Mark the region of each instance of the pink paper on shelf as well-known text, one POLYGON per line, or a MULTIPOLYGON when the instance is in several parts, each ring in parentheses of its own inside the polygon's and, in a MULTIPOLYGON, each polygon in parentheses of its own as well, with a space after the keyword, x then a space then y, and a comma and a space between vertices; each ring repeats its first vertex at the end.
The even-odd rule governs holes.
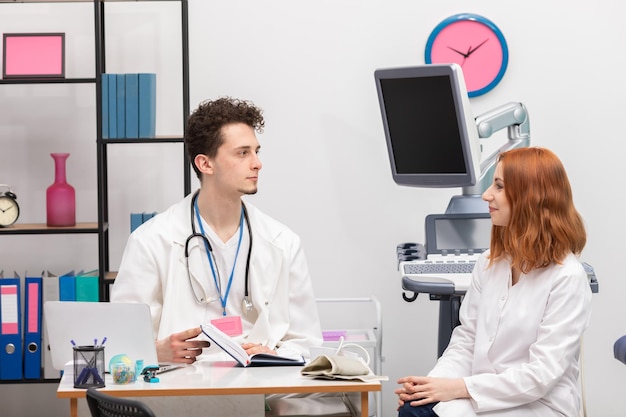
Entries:
POLYGON ((4 45, 4 76, 64 76, 64 34, 43 34, 39 35, 31 34, 5 34, 4 45))
POLYGON ((345 339, 346 331, 322 331, 323 339, 325 341, 338 341, 343 336, 345 339))

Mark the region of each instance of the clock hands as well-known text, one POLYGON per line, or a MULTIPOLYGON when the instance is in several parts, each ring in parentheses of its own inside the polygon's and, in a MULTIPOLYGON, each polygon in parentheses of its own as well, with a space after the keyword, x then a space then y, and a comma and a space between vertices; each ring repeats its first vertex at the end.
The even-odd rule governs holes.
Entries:
POLYGON ((4 213, 14 207, 15 206, 10 206, 6 209, 4 209, 0 208, 0 212, 1 211, 4 213))
POLYGON ((471 46, 469 50, 468 49, 467 57, 468 57, 489 40, 490 39, 486 39, 477 46, 475 48, 471 48, 471 46))
POLYGON ((447 48, 463 56, 464 57, 462 65, 468 57, 472 54, 489 40, 490 39, 485 39, 484 41, 479 44, 475 47, 470 46, 468 49, 467 53, 462 52, 450 46, 447 46, 447 48))
POLYGON ((462 52, 457 50, 458 49, 453 48, 449 46, 448 47, 449 49, 461 55, 465 58, 467 58, 468 54, 462 52))

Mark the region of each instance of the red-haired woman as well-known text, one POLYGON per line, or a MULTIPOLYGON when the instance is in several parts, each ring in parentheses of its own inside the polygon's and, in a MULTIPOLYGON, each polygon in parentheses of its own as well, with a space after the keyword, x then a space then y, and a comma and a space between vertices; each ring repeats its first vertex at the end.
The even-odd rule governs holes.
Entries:
POLYGON ((562 163, 554 153, 544 148, 531 147, 511 150, 500 154, 492 183, 481 197, 488 203, 492 221, 490 249, 481 255, 474 269, 471 284, 461 305, 459 326, 454 329, 449 345, 428 376, 407 376, 398 380, 399 416, 471 417, 476 416, 518 417, 533 416, 578 416, 580 407, 579 366, 580 340, 589 322, 591 311, 591 293, 586 272, 577 257, 586 243, 586 233, 582 219, 574 206, 571 187, 562 163))

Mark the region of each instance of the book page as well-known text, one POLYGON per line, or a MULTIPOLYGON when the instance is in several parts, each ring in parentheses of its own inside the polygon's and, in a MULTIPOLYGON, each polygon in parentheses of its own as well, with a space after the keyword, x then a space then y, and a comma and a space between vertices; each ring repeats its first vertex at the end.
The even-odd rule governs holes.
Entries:
POLYGON ((304 365, 305 361, 301 355, 289 357, 265 353, 260 353, 249 356, 242 346, 237 343, 229 336, 212 324, 201 324, 202 332, 213 342, 237 361, 240 365, 245 367, 250 366, 274 366, 297 365, 304 365))
POLYGON ((201 328, 204 334, 213 342, 237 361, 241 365, 245 367, 250 363, 250 358, 244 349, 229 336, 209 322, 208 324, 202 324, 201 328))

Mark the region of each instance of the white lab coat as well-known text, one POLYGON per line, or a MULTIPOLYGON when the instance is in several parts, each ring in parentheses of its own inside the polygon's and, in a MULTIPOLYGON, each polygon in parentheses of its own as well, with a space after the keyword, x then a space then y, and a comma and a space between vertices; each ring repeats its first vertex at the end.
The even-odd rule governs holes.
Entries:
MULTIPOLYGON (((191 194, 183 200, 139 227, 131 234, 124 252, 120 268, 110 296, 112 302, 136 302, 148 304, 151 310, 155 337, 161 339, 175 333, 198 326, 206 321, 217 317, 207 317, 207 306, 197 302, 189 282, 194 284, 198 296, 219 302, 219 294, 214 286, 206 284, 211 272, 206 268, 207 256, 202 240, 195 238, 189 242, 189 276, 187 270, 184 249, 187 238, 191 233, 191 194)), ((247 341, 266 345, 282 354, 300 353, 309 357, 308 347, 322 344, 320 324, 308 268, 299 237, 288 228, 260 211, 250 203, 246 203, 253 239, 249 277, 254 319, 249 332, 236 339, 240 342, 247 341)), ((231 312, 242 315, 241 300, 232 300, 231 312)), ((243 291, 243 274, 233 280, 233 286, 240 285, 239 294, 243 291)), ((205 349, 206 355, 220 351, 213 344, 209 350, 205 349)), ((238 262, 244 264, 247 253, 242 253, 238 262)))
POLYGON ((518 283, 511 287, 510 262, 500 260, 486 270, 488 250, 480 258, 474 270, 471 284, 461 305, 460 315, 461 325, 454 329, 449 345, 429 375, 454 378, 463 377, 471 398, 438 403, 433 410, 441 417, 502 416, 566 416, 571 417, 578 416, 580 407, 579 358, 581 338, 589 323, 591 311, 591 292, 586 272, 576 257, 572 253, 560 264, 522 274, 518 283))

